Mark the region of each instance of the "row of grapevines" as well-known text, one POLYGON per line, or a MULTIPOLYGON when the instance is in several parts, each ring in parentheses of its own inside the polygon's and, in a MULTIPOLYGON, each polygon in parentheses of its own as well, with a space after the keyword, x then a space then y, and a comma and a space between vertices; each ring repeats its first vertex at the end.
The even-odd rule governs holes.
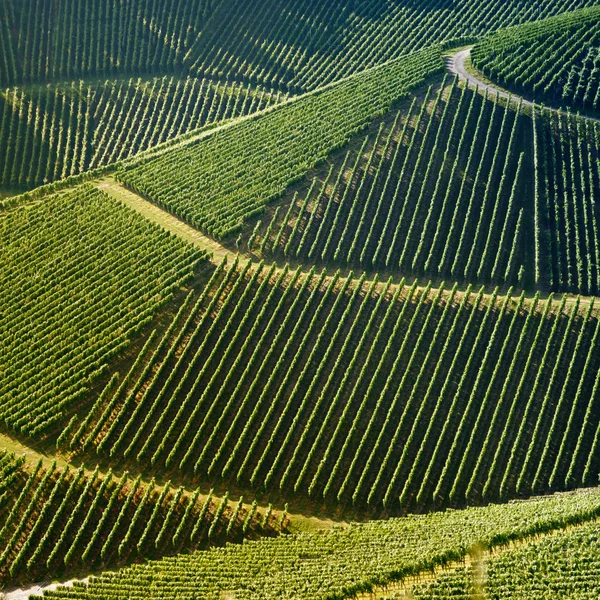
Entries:
POLYGON ((6 0, 0 7, 0 29, 2 33, 3 59, 0 63, 0 84, 5 85, 14 83, 119 73, 135 73, 171 70, 181 65, 183 57, 203 27, 216 4, 214 0, 175 1, 159 0, 137 0, 125 3, 118 0, 102 0, 84 4, 76 0, 62 0, 51 4, 43 0, 6 0))
POLYGON ((1 486, 11 485, 9 493, 10 504, 0 516, 0 538, 3 542, 0 557, 0 580, 4 583, 29 581, 102 567, 127 564, 141 558, 158 557, 243 538, 277 534, 287 522, 285 514, 274 512, 263 525, 263 515, 255 506, 244 505, 242 497, 237 503, 229 503, 227 493, 222 499, 196 490, 192 493, 183 487, 175 488, 169 483, 160 485, 154 480, 144 484, 139 476, 134 480, 126 473, 117 478, 111 471, 101 475, 98 470, 88 471, 82 466, 75 470, 69 467, 60 468, 54 463, 44 468, 40 462, 32 469, 10 455, 5 453, 0 460, 1 486))
POLYGON ((596 306, 549 299, 544 302, 494 294, 426 287, 345 277, 256 265, 235 263, 216 268, 209 283, 188 300, 163 337, 151 341, 119 385, 111 381, 68 445, 79 453, 95 448, 98 452, 209 479, 222 478, 244 488, 293 492, 332 504, 352 502, 359 510, 386 508, 393 513, 417 507, 454 505, 571 487, 588 480, 600 459, 596 428, 598 411, 596 306), (565 399, 577 397, 574 407, 565 399))
POLYGON ((600 531, 598 523, 593 522, 509 549, 492 556, 482 564, 475 564, 443 574, 430 583, 415 584, 411 587, 412 597, 422 600, 440 600, 448 598, 470 598, 476 596, 483 585, 489 596, 500 599, 525 598, 538 598, 542 600, 549 600, 557 597, 596 598, 600 592, 600 565, 598 559, 598 538, 600 531))
POLYGON ((0 186, 8 188, 28 188, 60 179, 121 160, 192 130, 258 111, 280 101, 282 95, 228 84, 213 83, 205 79, 171 77, 164 78, 116 80, 100 84, 39 87, 30 91, 25 88, 9 88, 0 95, 0 186))
POLYGON ((198 37, 185 56, 185 66, 195 73, 219 78, 229 75, 235 76, 238 80, 280 87, 293 91, 307 91, 432 44, 454 39, 454 45, 460 44, 462 38, 488 34, 491 30, 549 17, 565 11, 596 4, 585 0, 550 2, 535 6, 515 1, 479 0, 475 2, 459 1, 450 5, 440 0, 429 0, 417 3, 391 3, 380 0, 350 4, 342 0, 336 0, 324 4, 315 0, 276 0, 269 11, 260 10, 258 2, 223 2, 217 7, 202 34, 198 37))
POLYGON ((293 101, 207 137, 192 139, 157 156, 130 161, 119 175, 120 180, 132 189, 215 237, 224 237, 237 231, 247 219, 263 211, 265 204, 281 196, 285 189, 326 158, 332 151, 347 144, 349 139, 427 78, 444 69, 439 47, 434 47, 368 71, 293 101))
POLYGON ((123 352, 140 329, 151 321, 159 308, 192 276, 204 259, 204 253, 175 238, 92 186, 83 186, 61 196, 54 196, 39 204, 19 207, 0 218, 0 295, 2 308, 0 369, 5 375, 0 383, 0 418, 5 425, 26 434, 42 435, 57 428, 75 404, 83 399, 99 376, 106 372, 109 359, 123 352))
MULTIPOLYGON (((382 585, 462 559, 475 544, 494 547, 535 534, 541 534, 596 518, 600 509, 597 490, 583 490, 575 493, 542 498, 532 501, 386 520, 379 520, 337 528, 318 534, 305 534, 253 541, 240 545, 181 555, 130 567, 66 587, 44 592, 44 598, 87 600, 100 597, 109 600, 125 597, 135 600, 147 598, 149 587, 153 598, 184 600, 201 597, 218 597, 228 593, 241 600, 293 597, 300 599, 325 598, 339 600, 372 590, 375 585, 382 585)), ((588 530, 587 555, 594 561, 592 554, 596 549, 597 526, 583 526, 571 530, 573 535, 588 530)), ((523 564, 515 566, 529 582, 537 582, 527 565, 538 565, 533 552, 523 564)), ((553 535, 535 546, 552 548, 553 535)))
POLYGON ((505 85, 523 92, 538 100, 548 100, 556 103, 570 105, 574 108, 600 111, 600 10, 595 7, 573 12, 532 24, 528 24, 498 32, 475 46, 472 55, 473 64, 489 77, 505 85))

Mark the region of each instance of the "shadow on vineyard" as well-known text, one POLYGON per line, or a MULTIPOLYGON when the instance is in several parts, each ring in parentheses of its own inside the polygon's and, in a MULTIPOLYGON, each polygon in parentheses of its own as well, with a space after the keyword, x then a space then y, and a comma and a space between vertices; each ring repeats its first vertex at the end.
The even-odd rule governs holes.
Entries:
POLYGON ((196 296, 189 296, 162 339, 157 339, 120 382, 116 379, 99 396, 93 409, 66 443, 71 450, 96 452, 142 469, 163 470, 194 478, 284 498, 293 494, 339 514, 335 506, 365 514, 393 514, 500 500, 593 482, 598 456, 595 399, 599 380, 595 349, 598 329, 597 306, 560 299, 488 294, 471 289, 437 288, 321 274, 246 263, 219 266, 208 285, 196 296))
POLYGON ((440 282, 444 279, 495 286, 572 292, 597 293, 599 279, 596 260, 598 216, 594 199, 599 192, 597 175, 598 147, 594 130, 585 120, 545 109, 521 110, 517 102, 507 109, 506 100, 449 83, 442 92, 436 88, 371 128, 364 138, 317 170, 303 187, 286 192, 285 200, 247 231, 236 244, 256 256, 302 264, 308 263, 377 273, 415 277, 440 282), (590 175, 580 186, 576 176, 580 169, 590 175), (535 180, 525 177, 533 171, 535 180))
POLYGON ((455 0, 332 0, 88 0, 3 0, 0 4, 0 587, 11 600, 42 596, 57 600, 321 599, 382 598, 597 598, 600 594, 597 559, 600 510, 600 120, 600 7, 597 0, 455 0))
POLYGON ((271 508, 259 510, 256 502, 244 505, 242 496, 237 503, 226 494, 220 498, 213 495, 213 491, 201 495, 198 488, 192 493, 183 487, 176 488, 169 483, 160 485, 153 479, 146 483, 139 476, 134 479, 125 472, 117 476, 110 470, 106 473, 86 470, 83 465, 76 470, 57 466, 55 461, 45 468, 40 461, 35 466, 26 464, 12 454, 3 453, 0 459, 0 488, 3 493, 2 510, 7 514, 0 532, 8 541, 0 556, 0 582, 10 581, 14 582, 41 581, 49 576, 75 577, 111 567, 230 542, 239 542, 243 539, 277 535, 288 527, 286 512, 272 512, 271 508), (23 542, 23 534, 28 531, 28 538, 23 542))

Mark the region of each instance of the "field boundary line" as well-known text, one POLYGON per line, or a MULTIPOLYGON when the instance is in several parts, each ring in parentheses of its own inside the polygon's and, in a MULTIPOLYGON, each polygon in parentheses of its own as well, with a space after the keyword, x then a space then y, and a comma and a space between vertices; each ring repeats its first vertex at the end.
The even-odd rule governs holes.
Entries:
POLYGON ((234 260, 236 255, 217 242, 168 212, 124 187, 112 178, 108 177, 101 179, 95 186, 113 198, 136 211, 147 220, 159 225, 187 242, 212 254, 212 262, 220 264, 225 256, 230 264, 234 260))

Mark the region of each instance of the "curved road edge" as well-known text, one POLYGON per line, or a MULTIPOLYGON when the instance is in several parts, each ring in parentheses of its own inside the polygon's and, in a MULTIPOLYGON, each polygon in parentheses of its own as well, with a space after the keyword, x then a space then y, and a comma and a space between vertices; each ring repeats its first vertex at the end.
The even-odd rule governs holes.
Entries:
MULTIPOLYGON (((471 54, 472 46, 446 56, 447 69, 451 74, 458 75, 459 79, 466 81, 471 85, 478 86, 480 90, 487 90, 496 94, 502 98, 518 101, 522 100, 524 106, 531 106, 535 103, 517 94, 507 92, 496 87, 492 84, 486 82, 479 78, 471 72, 467 70, 465 63, 471 54)), ((596 122, 600 122, 600 118, 593 117, 585 115, 579 115, 579 117, 596 122)), ((536 106, 542 106, 536 103, 536 106)), ((552 110, 558 110, 553 107, 552 110)))

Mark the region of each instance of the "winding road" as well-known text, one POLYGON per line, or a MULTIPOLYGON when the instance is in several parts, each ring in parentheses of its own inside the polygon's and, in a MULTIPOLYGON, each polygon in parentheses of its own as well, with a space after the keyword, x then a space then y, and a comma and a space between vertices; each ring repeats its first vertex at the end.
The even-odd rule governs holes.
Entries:
MULTIPOLYGON (((474 86, 477 85, 482 90, 488 90, 494 93, 498 93, 499 97, 506 98, 520 99, 520 97, 499 89, 494 86, 483 81, 468 71, 465 65, 466 61, 471 56, 472 47, 470 47, 459 51, 451 55, 447 59, 447 68, 450 73, 458 75, 460 79, 466 81, 474 86)), ((523 98, 523 105, 531 106, 532 102, 523 98)))
MULTIPOLYGON (((472 46, 447 56, 446 61, 448 71, 452 74, 458 75, 460 79, 466 81, 473 86, 477 85, 480 90, 487 90, 493 94, 498 93, 499 97, 504 98, 510 98, 516 101, 522 100, 524 106, 533 106, 533 102, 516 94, 510 93, 500 89, 491 84, 480 79, 465 67, 466 60, 471 56, 472 46)), ((600 122, 600 118, 584 115, 580 115, 580 117, 596 122, 600 122)))

